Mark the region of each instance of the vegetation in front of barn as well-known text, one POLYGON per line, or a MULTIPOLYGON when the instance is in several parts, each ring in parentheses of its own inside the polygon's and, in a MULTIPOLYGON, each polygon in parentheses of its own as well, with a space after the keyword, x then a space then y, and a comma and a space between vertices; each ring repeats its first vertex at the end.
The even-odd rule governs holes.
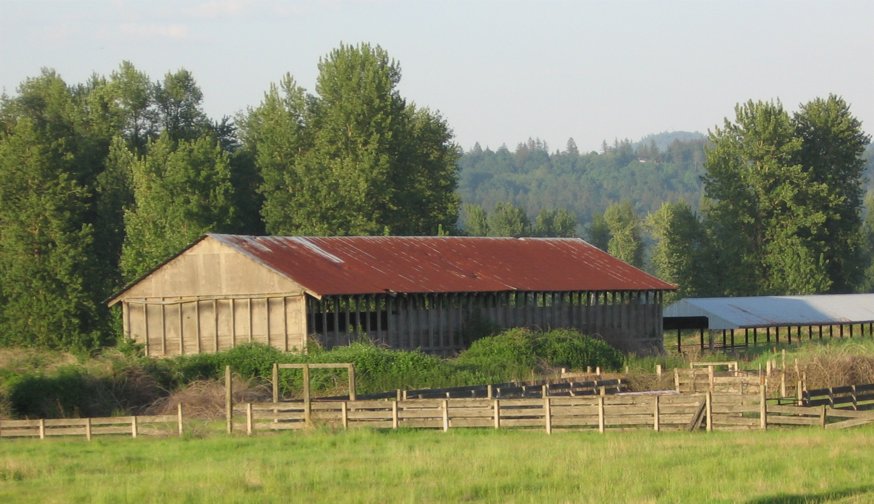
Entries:
MULTIPOLYGON (((188 411, 205 416, 222 416, 224 369, 229 365, 238 379, 235 388, 241 396, 264 400, 271 396, 269 383, 274 363, 351 362, 355 364, 358 394, 405 388, 447 387, 535 379, 553 375, 562 367, 575 369, 598 366, 607 371, 618 371, 623 363, 624 355, 601 340, 584 336, 573 330, 560 329, 543 332, 521 329, 513 329, 475 341, 468 350, 453 358, 442 358, 420 352, 388 349, 364 340, 329 350, 313 347, 307 355, 286 353, 261 345, 246 345, 218 354, 202 354, 157 360, 142 357, 134 348, 107 351, 94 358, 27 349, 19 353, 4 349, 0 369, 0 415, 21 417, 46 418, 156 412, 174 408, 178 401, 184 402, 188 411)), ((346 377, 344 371, 320 370, 312 374, 312 387, 319 396, 346 393, 346 377)), ((299 372, 283 371, 280 375, 280 390, 284 396, 300 396, 302 377, 299 372)))

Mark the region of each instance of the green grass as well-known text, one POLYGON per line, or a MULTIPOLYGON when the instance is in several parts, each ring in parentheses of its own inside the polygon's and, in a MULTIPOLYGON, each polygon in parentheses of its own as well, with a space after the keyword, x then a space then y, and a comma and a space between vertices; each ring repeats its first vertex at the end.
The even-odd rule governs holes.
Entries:
POLYGON ((784 502, 869 502, 874 500, 874 484, 869 475, 874 459, 874 428, 828 431, 803 428, 779 431, 736 433, 654 433, 645 431, 622 433, 561 432, 550 435, 537 431, 360 431, 336 433, 322 431, 257 436, 253 438, 217 436, 200 439, 102 439, 89 442, 81 440, 3 440, 0 444, 0 502, 462 502, 784 502))

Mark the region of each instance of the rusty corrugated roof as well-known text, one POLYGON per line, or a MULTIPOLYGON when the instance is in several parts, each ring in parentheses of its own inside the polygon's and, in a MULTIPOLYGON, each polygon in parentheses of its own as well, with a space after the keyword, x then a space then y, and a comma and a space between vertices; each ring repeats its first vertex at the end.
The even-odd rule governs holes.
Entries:
POLYGON ((412 237, 283 237, 210 234, 209 236, 251 257, 256 261, 284 275, 317 296, 387 293, 431 293, 523 291, 605 291, 674 290, 675 286, 662 281, 608 254, 580 239, 552 238, 412 237))

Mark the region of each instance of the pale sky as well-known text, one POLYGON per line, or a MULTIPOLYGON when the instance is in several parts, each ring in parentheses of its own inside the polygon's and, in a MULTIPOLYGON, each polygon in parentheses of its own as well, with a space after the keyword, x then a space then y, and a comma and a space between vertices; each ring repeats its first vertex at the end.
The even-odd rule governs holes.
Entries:
POLYGON ((191 70, 203 91, 205 112, 216 119, 258 104, 269 84, 288 72, 313 93, 318 60, 341 42, 381 44, 402 66, 401 94, 407 99, 441 112, 455 132, 457 142, 467 150, 477 141, 484 147, 514 146, 532 136, 547 140, 551 150, 563 149, 568 138, 573 136, 581 151, 598 150, 602 140, 637 139, 647 134, 673 130, 705 131, 733 114, 734 104, 751 99, 779 99, 790 112, 803 102, 833 93, 843 96, 868 132, 874 132, 874 1, 595 1, 235 0, 64 1, 33 0, 0 0, 0 89, 13 96, 19 83, 46 67, 55 68, 69 84, 84 82, 94 72, 108 76, 125 59, 155 80, 181 67, 191 70))

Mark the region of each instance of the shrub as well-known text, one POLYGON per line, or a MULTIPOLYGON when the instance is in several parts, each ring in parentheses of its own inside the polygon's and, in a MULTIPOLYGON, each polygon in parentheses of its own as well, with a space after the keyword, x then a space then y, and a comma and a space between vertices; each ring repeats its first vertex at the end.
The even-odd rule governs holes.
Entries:
POLYGON ((623 354, 618 350, 602 340, 585 336, 578 331, 569 329, 558 329, 537 335, 535 349, 538 357, 544 360, 552 367, 565 367, 575 369, 582 369, 587 366, 598 367, 607 370, 619 370, 623 362, 623 354))
POLYGON ((484 337, 476 341, 455 359, 455 364, 460 367, 479 372, 489 381, 506 381, 528 377, 537 364, 537 356, 535 350, 535 333, 527 329, 516 328, 505 331, 497 335, 484 337))

